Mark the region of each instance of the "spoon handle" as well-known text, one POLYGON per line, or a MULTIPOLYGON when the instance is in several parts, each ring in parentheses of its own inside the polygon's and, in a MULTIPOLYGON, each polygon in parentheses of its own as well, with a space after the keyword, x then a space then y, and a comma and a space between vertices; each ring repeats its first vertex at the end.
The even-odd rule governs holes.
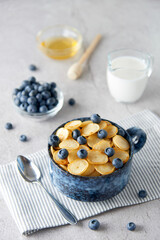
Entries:
POLYGON ((53 195, 49 193, 47 189, 44 187, 40 181, 35 182, 38 183, 48 194, 54 202, 56 206, 60 212, 67 221, 68 223, 73 224, 77 224, 77 220, 75 216, 65 207, 56 199, 55 199, 53 195))

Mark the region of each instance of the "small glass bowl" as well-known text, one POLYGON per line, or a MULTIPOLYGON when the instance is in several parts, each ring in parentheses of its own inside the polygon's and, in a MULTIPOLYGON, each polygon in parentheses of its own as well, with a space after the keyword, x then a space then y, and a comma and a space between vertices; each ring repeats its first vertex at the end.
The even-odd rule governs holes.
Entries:
POLYGON ((61 88, 56 87, 55 90, 57 91, 57 95, 58 103, 55 107, 48 111, 44 113, 30 113, 21 109, 21 108, 16 105, 15 106, 14 99, 16 96, 12 94, 12 97, 14 106, 18 113, 19 113, 23 116, 29 118, 39 121, 44 121, 49 119, 53 117, 62 109, 64 103, 64 99, 63 92, 59 89, 61 88))
POLYGON ((36 39, 37 39, 38 47, 44 54, 53 59, 57 60, 61 60, 68 59, 75 56, 78 53, 82 46, 82 36, 77 29, 74 28, 66 25, 56 25, 44 29, 38 32, 36 39), (56 49, 52 49, 46 46, 45 41, 49 39, 64 39, 67 38, 72 39, 76 41, 76 44, 75 44, 71 47, 63 49, 58 48, 56 49))

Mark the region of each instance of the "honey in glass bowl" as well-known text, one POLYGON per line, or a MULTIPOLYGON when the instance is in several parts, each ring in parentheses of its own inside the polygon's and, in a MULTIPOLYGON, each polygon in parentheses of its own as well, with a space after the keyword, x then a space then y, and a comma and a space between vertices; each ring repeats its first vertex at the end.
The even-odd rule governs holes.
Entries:
POLYGON ((82 37, 80 33, 75 29, 71 27, 62 25, 56 25, 58 26, 50 27, 48 28, 39 32, 37 36, 38 46, 41 51, 50 58, 58 60, 62 60, 67 59, 73 57, 77 54, 81 47, 82 43, 82 37))

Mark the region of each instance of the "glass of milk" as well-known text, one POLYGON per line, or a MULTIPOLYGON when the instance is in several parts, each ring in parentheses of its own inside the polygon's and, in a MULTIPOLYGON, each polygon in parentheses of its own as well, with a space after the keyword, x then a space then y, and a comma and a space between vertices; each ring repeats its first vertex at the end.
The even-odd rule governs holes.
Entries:
POLYGON ((147 84, 148 79, 150 76, 152 72, 153 58, 149 55, 145 53, 136 50, 130 49, 123 49, 119 50, 116 50, 109 53, 108 56, 107 76, 108 86, 111 94, 115 99, 118 102, 134 102, 138 100, 142 95, 144 91, 147 84))

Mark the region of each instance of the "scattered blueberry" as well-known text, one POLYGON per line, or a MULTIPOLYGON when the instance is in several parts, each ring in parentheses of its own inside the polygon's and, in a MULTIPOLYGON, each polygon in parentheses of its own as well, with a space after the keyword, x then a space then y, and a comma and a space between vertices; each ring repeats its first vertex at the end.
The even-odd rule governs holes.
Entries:
POLYGON ((59 137, 53 134, 49 137, 49 144, 54 147, 57 147, 59 145, 60 141, 59 137))
POLYGON ((68 153, 67 149, 63 148, 64 149, 60 149, 58 153, 58 157, 61 159, 66 159, 67 158, 69 153, 68 153))
POLYGON ((105 153, 108 157, 112 157, 114 155, 115 151, 113 148, 110 147, 105 149, 105 153))
POLYGON ((27 141, 27 136, 25 135, 21 135, 19 139, 19 140, 23 142, 27 141))
POLYGON ((88 224, 89 228, 92 230, 97 230, 100 226, 100 224, 98 220, 94 219, 92 220, 90 220, 88 224))
POLYGON ((125 131, 121 128, 119 128, 118 131, 118 135, 121 135, 123 138, 125 135, 125 131))
POLYGON ((107 137, 107 131, 103 129, 99 130, 97 134, 98 138, 102 139, 107 137))
POLYGON ((77 129, 76 129, 72 131, 72 135, 73 139, 77 140, 77 139, 81 134, 81 132, 77 129))
POLYGON ((37 67, 35 65, 31 64, 30 66, 29 64, 29 70, 33 71, 37 70, 37 67))
POLYGON ((46 105, 43 105, 39 107, 39 111, 40 113, 44 113, 48 111, 48 109, 46 105))
POLYGON ((91 117, 91 121, 94 123, 100 123, 101 121, 101 117, 97 114, 92 114, 91 117))
POLYGON ((32 113, 36 113, 37 111, 37 106, 35 105, 29 105, 27 108, 27 112, 32 113))
POLYGON ((75 101, 73 98, 71 98, 68 100, 68 104, 71 106, 75 105, 76 102, 75 101))
POLYGON ((129 222, 127 225, 127 229, 131 231, 134 231, 136 228, 136 224, 132 222, 129 222))
POLYGON ((80 149, 79 151, 78 149, 77 155, 79 158, 84 159, 87 157, 88 153, 85 149, 80 149))
POLYGON ((112 165, 116 168, 118 169, 122 167, 123 165, 123 161, 119 158, 114 158, 112 162, 112 165))
POLYGON ((77 139, 78 143, 82 145, 86 144, 87 142, 86 138, 83 136, 78 136, 77 139))
POLYGON ((145 198, 147 196, 147 192, 144 190, 140 190, 138 194, 138 197, 141 198, 145 198))
POLYGON ((12 129, 13 128, 12 123, 8 122, 5 124, 5 128, 8 130, 12 129))

